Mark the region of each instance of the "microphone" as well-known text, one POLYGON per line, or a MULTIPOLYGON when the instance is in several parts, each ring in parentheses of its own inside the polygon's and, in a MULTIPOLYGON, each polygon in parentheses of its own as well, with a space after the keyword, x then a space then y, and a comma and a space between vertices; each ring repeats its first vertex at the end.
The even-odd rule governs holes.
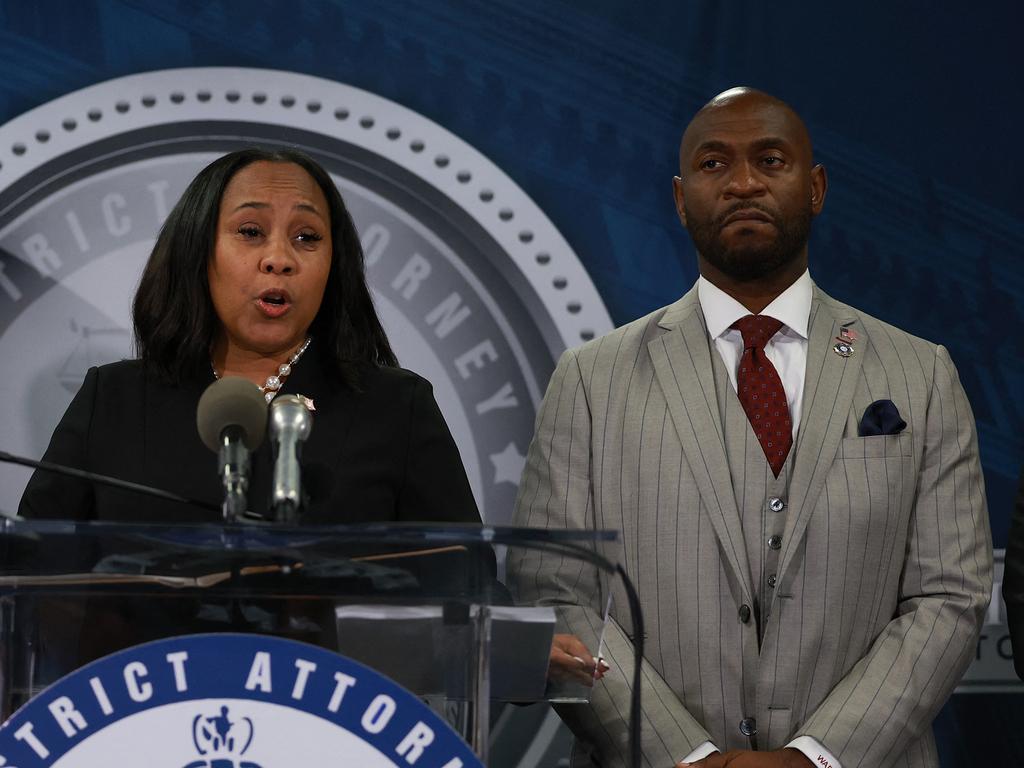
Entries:
POLYGON ((270 404, 269 430, 275 456, 271 508, 277 521, 290 523, 294 522, 298 511, 302 505, 300 458, 302 444, 308 437, 312 428, 312 416, 302 399, 294 395, 282 395, 274 399, 270 404))
POLYGON ((244 378, 231 376, 218 379, 203 392, 197 408, 197 428, 203 443, 218 454, 218 469, 224 488, 222 513, 226 522, 234 522, 246 512, 250 465, 249 455, 262 442, 266 428, 267 410, 264 396, 256 385, 244 378))

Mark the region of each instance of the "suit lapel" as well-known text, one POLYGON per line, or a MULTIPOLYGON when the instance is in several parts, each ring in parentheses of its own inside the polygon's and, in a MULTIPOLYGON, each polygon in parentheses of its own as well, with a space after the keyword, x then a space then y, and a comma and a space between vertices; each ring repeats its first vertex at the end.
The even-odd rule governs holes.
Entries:
POLYGON ((867 337, 850 308, 834 302, 815 287, 811 310, 802 415, 796 443, 789 497, 790 510, 783 539, 784 545, 779 571, 780 576, 784 575, 799 547, 802 537, 836 455, 846 424, 868 342, 867 337), (853 355, 844 358, 832 349, 843 326, 859 332, 853 355))
POLYGON ((656 377, 665 397, 679 439, 727 559, 741 583, 748 598, 753 594, 749 563, 745 555, 740 517, 731 480, 715 393, 713 366, 707 333, 695 288, 666 310, 658 325, 667 331, 647 344, 656 377))

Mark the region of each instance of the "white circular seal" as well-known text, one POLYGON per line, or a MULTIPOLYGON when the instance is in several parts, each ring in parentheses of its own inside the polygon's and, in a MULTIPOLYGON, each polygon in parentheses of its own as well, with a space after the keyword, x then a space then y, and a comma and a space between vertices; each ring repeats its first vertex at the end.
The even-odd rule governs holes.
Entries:
POLYGON ((482 768, 468 744, 419 698, 376 671, 343 656, 296 641, 253 634, 224 633, 167 638, 118 651, 70 672, 26 703, 0 727, 0 766, 27 768, 104 768, 111 765, 152 765, 170 768, 283 768, 287 766, 343 765, 364 768, 482 768))
MULTIPOLYGON (((288 72, 233 68, 190 68, 138 74, 102 83, 57 99, 0 126, 0 359, 7 361, 0 383, 0 418, 6 426, 2 449, 38 457, 88 367, 131 356, 130 304, 140 272, 165 217, 193 176, 217 155, 246 146, 292 146, 308 152, 328 169, 346 200, 365 247, 368 278, 380 315, 402 365, 429 378, 460 449, 481 510, 490 523, 507 523, 539 401, 560 351, 611 329, 609 314, 576 255, 542 211, 507 175, 465 142, 423 116, 373 94, 336 82, 288 72)), ((0 510, 14 512, 28 475, 23 469, 1 467, 0 510)))

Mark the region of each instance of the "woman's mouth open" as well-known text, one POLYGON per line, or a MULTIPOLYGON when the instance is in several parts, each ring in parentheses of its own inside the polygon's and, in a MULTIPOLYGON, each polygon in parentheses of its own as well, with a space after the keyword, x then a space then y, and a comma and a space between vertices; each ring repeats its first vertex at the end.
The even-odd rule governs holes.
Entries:
POLYGON ((270 318, 277 318, 282 316, 290 309, 291 303, 290 297, 286 291, 281 291, 269 290, 260 294, 257 300, 257 305, 263 314, 270 318))

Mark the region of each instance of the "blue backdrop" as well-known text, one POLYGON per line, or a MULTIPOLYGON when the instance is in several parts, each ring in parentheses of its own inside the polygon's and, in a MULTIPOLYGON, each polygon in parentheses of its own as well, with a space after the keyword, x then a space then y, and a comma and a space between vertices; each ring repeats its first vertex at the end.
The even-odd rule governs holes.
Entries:
MULTIPOLYGON (((382 95, 435 120, 489 156, 530 194, 564 234, 590 273, 617 325, 676 299, 697 276, 692 245, 676 219, 670 191, 681 130, 695 110, 714 93, 739 83, 762 88, 791 102, 808 122, 818 159, 829 168, 831 185, 825 212, 815 223, 811 248, 812 275, 832 295, 951 349, 977 416, 995 546, 1004 547, 1011 501, 1024 456, 1024 356, 1020 352, 1024 315, 1024 234, 1019 191, 1022 72, 1018 39, 1024 13, 1013 0, 981 4, 720 2, 716 0, 494 0, 203 2, 199 0, 38 2, 0 1, 0 123, 67 92, 121 75, 169 67, 231 65, 291 70, 344 82, 382 95)), ((978 695, 957 698, 939 719, 945 766, 975 766, 986 749, 994 759, 1023 754, 1020 698, 978 695)))

